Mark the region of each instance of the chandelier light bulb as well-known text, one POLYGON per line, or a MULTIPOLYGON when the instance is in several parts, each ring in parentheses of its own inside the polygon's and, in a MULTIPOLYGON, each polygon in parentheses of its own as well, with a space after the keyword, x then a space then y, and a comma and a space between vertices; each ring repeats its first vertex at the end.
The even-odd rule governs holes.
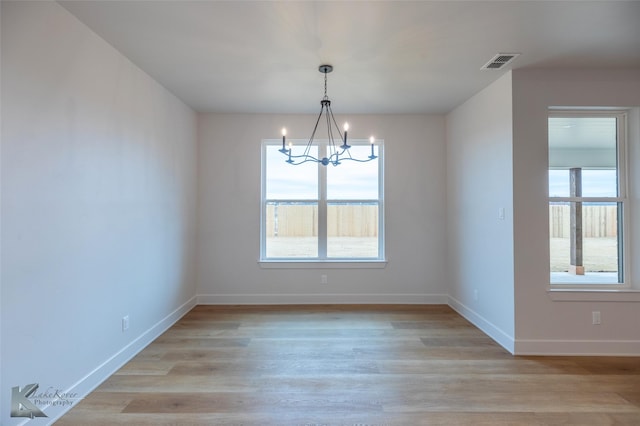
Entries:
POLYGON ((369 157, 369 159, 373 160, 373 159, 377 158, 375 155, 374 150, 374 146, 375 140, 374 136, 371 136, 369 140, 370 142, 371 149, 371 153, 369 157))
POLYGON ((345 150, 350 148, 350 147, 347 143, 347 135, 349 127, 349 126, 348 122, 345 122, 344 127, 344 135, 342 149, 344 149, 345 150))

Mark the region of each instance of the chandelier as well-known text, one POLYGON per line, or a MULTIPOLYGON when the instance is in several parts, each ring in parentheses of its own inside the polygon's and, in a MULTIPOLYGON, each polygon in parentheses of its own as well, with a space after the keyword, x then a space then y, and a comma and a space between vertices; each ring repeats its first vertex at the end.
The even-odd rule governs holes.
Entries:
POLYGON ((282 128, 282 147, 279 151, 284 154, 287 158, 286 162, 296 166, 308 162, 313 162, 320 163, 325 166, 331 164, 335 166, 339 165, 342 161, 348 161, 367 162, 377 158, 374 152, 375 137, 370 136, 371 153, 367 158, 361 159, 353 157, 350 151, 351 146, 347 142, 347 134, 349 127, 348 123, 344 123, 344 133, 341 132, 334 117, 331 107, 331 102, 328 97, 327 92, 327 74, 333 71, 332 65, 321 65, 318 70, 324 74, 324 96, 321 101, 321 109, 310 137, 302 154, 293 155, 293 146, 291 142, 286 146, 286 128, 282 128), (318 126, 323 117, 326 123, 328 144, 326 156, 322 158, 317 158, 310 154, 318 126))

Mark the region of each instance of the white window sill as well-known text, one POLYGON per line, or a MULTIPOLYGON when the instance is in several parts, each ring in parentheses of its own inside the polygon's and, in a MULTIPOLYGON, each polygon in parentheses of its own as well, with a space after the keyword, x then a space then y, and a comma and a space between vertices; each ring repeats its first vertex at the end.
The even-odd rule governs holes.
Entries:
POLYGON ((266 269, 381 269, 385 268, 387 264, 387 260, 364 260, 360 261, 348 260, 316 260, 312 261, 308 260, 263 260, 257 261, 261 268, 266 269))
POLYGON ((587 301, 610 302, 640 302, 640 290, 634 289, 587 289, 583 288, 569 289, 566 288, 556 289, 551 288, 546 291, 552 301, 587 301))

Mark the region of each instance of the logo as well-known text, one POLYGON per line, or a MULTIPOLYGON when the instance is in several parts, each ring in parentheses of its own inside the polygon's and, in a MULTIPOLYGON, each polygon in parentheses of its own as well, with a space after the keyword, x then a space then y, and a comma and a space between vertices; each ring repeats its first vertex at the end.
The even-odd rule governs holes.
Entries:
POLYGON ((21 389, 18 387, 12 387, 11 410, 10 417, 26 417, 32 419, 36 417, 47 417, 32 401, 28 399, 30 397, 35 393, 39 386, 38 384, 28 384, 21 389))
POLYGON ((49 407, 71 407, 80 399, 77 393, 71 392, 67 392, 55 387, 49 387, 44 391, 38 391, 39 384, 33 383, 25 386, 21 389, 18 387, 12 387, 11 408, 10 417, 24 417, 33 419, 37 417, 49 417, 38 407, 45 407, 45 409, 49 407))

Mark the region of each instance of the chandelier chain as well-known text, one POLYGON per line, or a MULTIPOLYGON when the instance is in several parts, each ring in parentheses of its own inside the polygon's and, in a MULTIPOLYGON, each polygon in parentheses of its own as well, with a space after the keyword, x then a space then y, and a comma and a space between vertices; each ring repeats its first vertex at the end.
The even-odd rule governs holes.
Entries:
POLYGON ((328 99, 327 90, 327 72, 324 72, 324 99, 326 100, 328 99))

